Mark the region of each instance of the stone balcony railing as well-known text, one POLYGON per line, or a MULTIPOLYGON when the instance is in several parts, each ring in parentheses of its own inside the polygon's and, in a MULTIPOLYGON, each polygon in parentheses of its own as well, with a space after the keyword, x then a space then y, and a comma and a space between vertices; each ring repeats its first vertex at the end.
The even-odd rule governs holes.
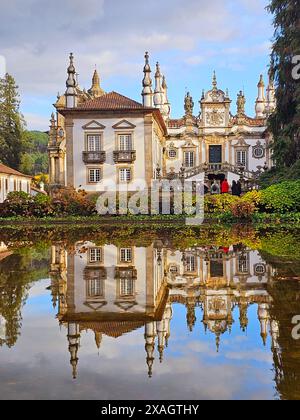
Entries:
POLYGON ((131 163, 135 161, 136 159, 136 151, 132 151, 114 151, 113 154, 113 158, 115 163, 131 163))
POLYGON ((83 162, 86 164, 100 164, 105 162, 106 158, 106 152, 104 151, 99 151, 95 152, 90 151, 88 152, 83 152, 83 162))

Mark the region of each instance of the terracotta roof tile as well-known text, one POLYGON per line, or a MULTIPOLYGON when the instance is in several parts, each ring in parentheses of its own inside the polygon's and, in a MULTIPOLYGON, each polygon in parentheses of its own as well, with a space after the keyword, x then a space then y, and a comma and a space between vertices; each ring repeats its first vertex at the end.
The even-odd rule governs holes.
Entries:
POLYGON ((80 322, 80 329, 81 331, 90 329, 96 332, 102 333, 113 338, 117 338, 123 335, 131 332, 144 326, 144 322, 119 321, 114 322, 80 322))
POLYGON ((11 175, 14 175, 28 178, 32 178, 31 176, 23 174, 1 163, 0 164, 0 173, 11 175))
POLYGON ((98 98, 86 101, 78 107, 78 109, 93 110, 108 110, 129 109, 144 109, 143 105, 135 101, 116 92, 110 92, 98 98))

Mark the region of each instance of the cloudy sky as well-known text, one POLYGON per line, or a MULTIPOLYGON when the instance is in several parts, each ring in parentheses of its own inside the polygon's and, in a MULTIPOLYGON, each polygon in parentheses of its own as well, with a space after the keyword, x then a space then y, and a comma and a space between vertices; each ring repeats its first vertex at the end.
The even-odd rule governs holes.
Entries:
POLYGON ((234 109, 237 91, 244 88, 247 96, 247 111, 251 116, 254 111, 254 102, 257 95, 257 84, 260 72, 266 74, 269 61, 270 41, 273 33, 272 17, 264 10, 269 0, 153 0, 149 2, 137 0, 51 0, 9 0, 1 0, 0 31, 0 56, 5 56, 8 72, 15 77, 20 88, 22 109, 30 129, 47 130, 48 122, 57 93, 65 91, 66 70, 69 52, 74 52, 80 86, 90 88, 92 74, 96 65, 101 75, 103 88, 107 91, 114 90, 140 101, 143 61, 144 51, 149 50, 154 71, 155 62, 159 60, 168 82, 173 118, 183 115, 183 98, 187 88, 192 93, 197 109, 202 90, 210 88, 213 69, 217 71, 219 86, 224 89, 229 88, 234 109))

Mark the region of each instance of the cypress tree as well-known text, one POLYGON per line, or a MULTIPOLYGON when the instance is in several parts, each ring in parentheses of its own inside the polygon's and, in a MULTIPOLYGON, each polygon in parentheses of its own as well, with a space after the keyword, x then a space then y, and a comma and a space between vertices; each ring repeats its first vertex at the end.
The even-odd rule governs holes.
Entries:
POLYGON ((15 169, 18 169, 21 161, 22 147, 22 141, 24 130, 24 122, 19 110, 20 102, 19 100, 18 87, 13 77, 8 74, 6 74, 4 78, 0 80, 0 160, 1 162, 15 169))

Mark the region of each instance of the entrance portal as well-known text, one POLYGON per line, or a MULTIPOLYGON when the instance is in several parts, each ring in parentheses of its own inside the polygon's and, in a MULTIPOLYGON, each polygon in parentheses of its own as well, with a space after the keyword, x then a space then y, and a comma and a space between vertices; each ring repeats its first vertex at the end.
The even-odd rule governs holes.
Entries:
POLYGON ((222 163, 222 146, 220 145, 211 145, 213 146, 209 146, 209 163, 214 164, 222 163))

